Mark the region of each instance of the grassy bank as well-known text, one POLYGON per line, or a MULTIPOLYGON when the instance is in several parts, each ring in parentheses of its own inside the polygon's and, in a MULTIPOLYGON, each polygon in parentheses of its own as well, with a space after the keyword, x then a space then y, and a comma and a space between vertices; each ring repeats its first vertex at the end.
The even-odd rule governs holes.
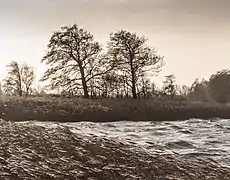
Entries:
POLYGON ((230 169, 219 165, 212 161, 201 157, 197 158, 190 156, 185 156, 159 155, 146 152, 138 147, 132 146, 121 142, 110 139, 91 136, 85 136, 73 133, 66 127, 62 126, 52 127, 41 127, 29 122, 27 123, 16 123, 0 121, 0 179, 5 180, 11 180, 32 179, 60 180, 64 179, 72 180, 77 179, 81 180, 88 179, 134 179, 143 179, 150 180, 154 179, 158 180, 162 179, 166 180, 173 179, 186 179, 193 180, 202 179, 229 180, 230 176, 230 169))
POLYGON ((184 120, 192 118, 210 119, 211 118, 230 118, 230 105, 222 105, 207 103, 189 103, 181 100, 155 99, 144 100, 122 99, 87 99, 89 100, 78 98, 74 99, 46 97, 32 98, 2 97, 0 99, 0 119, 17 121, 34 120, 38 120, 45 121, 49 120, 61 122, 65 122, 90 121, 94 122, 117 121, 129 120, 134 121, 149 121, 180 120, 184 120))

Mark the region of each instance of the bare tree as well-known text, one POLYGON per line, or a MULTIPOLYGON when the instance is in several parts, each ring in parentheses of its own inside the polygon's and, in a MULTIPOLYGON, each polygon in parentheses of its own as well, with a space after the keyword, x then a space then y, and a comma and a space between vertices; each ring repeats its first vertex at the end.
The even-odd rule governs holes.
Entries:
POLYGON ((182 85, 180 88, 178 85, 178 91, 179 95, 186 98, 188 95, 190 91, 190 87, 186 86, 187 85, 182 85))
POLYGON ((20 96, 24 96, 22 95, 28 96, 29 92, 35 78, 34 69, 26 64, 21 65, 21 67, 16 61, 12 61, 8 66, 7 64, 8 71, 8 75, 3 81, 3 87, 6 93, 9 94, 16 94, 20 96))
POLYGON ((175 76, 172 74, 164 77, 166 78, 164 82, 163 93, 172 97, 176 95, 177 91, 177 85, 175 83, 175 76))
POLYGON ((143 76, 142 75, 138 84, 137 82, 137 88, 138 96, 141 97, 145 97, 143 98, 150 97, 152 94, 151 95, 152 87, 153 84, 151 84, 150 80, 143 76))
POLYGON ((54 33, 51 38, 48 45, 48 50, 47 54, 43 58, 42 62, 50 66, 50 68, 46 71, 42 81, 49 80, 51 81, 51 89, 62 89, 62 92, 75 92, 80 89, 83 89, 83 93, 85 98, 89 98, 89 83, 92 79, 105 73, 110 70, 110 67, 107 67, 106 58, 99 56, 102 49, 101 48, 98 42, 95 41, 93 35, 85 30, 80 28, 76 25, 71 26, 66 26, 61 28, 61 31, 54 33))
POLYGON ((25 93, 26 98, 29 94, 30 89, 31 91, 31 87, 33 83, 35 78, 35 74, 33 68, 28 66, 25 63, 22 67, 22 72, 21 76, 22 76, 21 78, 23 86, 24 86, 23 89, 25 93))
POLYGON ((131 89, 132 95, 135 100, 137 97, 137 83, 141 76, 146 75, 148 71, 152 73, 159 72, 163 64, 163 58, 157 55, 155 51, 146 45, 147 38, 143 37, 140 37, 133 33, 123 30, 117 32, 110 35, 109 49, 108 53, 112 58, 116 60, 117 70, 123 73, 127 79, 127 84, 131 89))

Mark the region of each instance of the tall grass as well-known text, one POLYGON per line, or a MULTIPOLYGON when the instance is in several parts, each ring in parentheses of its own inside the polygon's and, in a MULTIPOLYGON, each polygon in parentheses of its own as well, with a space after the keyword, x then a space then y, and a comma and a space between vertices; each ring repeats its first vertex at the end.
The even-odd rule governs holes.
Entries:
POLYGON ((216 118, 230 118, 230 105, 223 105, 212 103, 193 103, 181 100, 175 100, 159 98, 134 100, 132 99, 86 99, 76 98, 68 99, 70 98, 38 97, 29 98, 9 97, 0 97, 0 118, 7 120, 21 121, 22 120, 36 120, 47 121, 49 120, 63 122, 69 121, 73 122, 78 121, 91 121, 95 122, 116 121, 121 121, 125 120, 134 121, 152 121, 175 120, 184 120, 192 118, 199 118, 203 119, 216 118))

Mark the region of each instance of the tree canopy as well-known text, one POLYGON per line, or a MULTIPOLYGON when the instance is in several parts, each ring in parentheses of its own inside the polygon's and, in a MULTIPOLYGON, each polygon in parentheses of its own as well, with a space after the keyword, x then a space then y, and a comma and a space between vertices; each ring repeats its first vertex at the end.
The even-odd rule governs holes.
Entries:
POLYGON ((92 34, 76 25, 62 27, 60 31, 54 33, 51 38, 48 45, 48 52, 41 61, 49 66, 41 81, 49 81, 51 89, 61 89, 61 93, 68 92, 72 94, 76 94, 82 91, 85 98, 89 98, 89 94, 93 96, 96 90, 108 91, 108 89, 115 91, 119 94, 122 93, 121 88, 121 81, 125 87, 126 95, 131 90, 133 98, 137 98, 137 87, 140 83, 139 81, 143 82, 143 78, 145 78, 150 71, 152 76, 154 73, 159 71, 162 66, 163 58, 157 55, 155 51, 146 45, 147 40, 144 36, 140 37, 133 33, 122 30, 111 34, 107 52, 103 54, 102 52, 102 48, 98 42, 94 40, 94 38, 92 34))
POLYGON ((137 98, 137 84, 141 77, 146 76, 149 71, 152 76, 155 72, 159 72, 163 64, 163 57, 158 56, 155 50, 151 48, 146 44, 147 40, 144 36, 139 36, 135 33, 132 33, 125 30, 121 30, 110 35, 110 40, 108 45, 109 51, 108 49, 108 54, 114 58, 116 62, 116 69, 118 74, 123 74, 127 78, 126 81, 127 85, 130 87, 132 94, 133 98, 137 98))
POLYGON ((28 96, 31 89, 31 87, 34 81, 35 77, 34 69, 26 64, 21 65, 20 66, 18 62, 14 61, 13 61, 7 65, 7 70, 8 70, 7 74, 8 74, 6 78, 3 81, 3 88, 7 94, 16 94, 20 96, 28 96))
POLYGON ((61 28, 61 31, 54 33, 51 38, 48 45, 48 52, 41 61, 45 63, 51 67, 46 71, 41 81, 50 80, 52 89, 61 88, 62 92, 71 91, 74 93, 78 90, 83 90, 84 97, 87 98, 89 97, 89 83, 93 78, 107 72, 110 67, 107 68, 106 59, 100 53, 102 49, 99 43, 95 41, 93 35, 87 31, 83 29, 78 27, 76 24, 72 26, 66 26, 61 28))

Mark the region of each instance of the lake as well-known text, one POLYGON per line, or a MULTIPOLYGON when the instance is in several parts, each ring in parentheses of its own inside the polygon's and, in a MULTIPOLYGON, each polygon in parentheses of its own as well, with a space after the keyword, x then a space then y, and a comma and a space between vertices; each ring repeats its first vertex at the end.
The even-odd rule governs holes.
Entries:
POLYGON ((40 122, 35 121, 35 124, 48 127, 58 126, 60 124, 69 127, 72 132, 92 136, 96 136, 116 139, 119 141, 143 148, 144 150, 152 153, 169 154, 182 154, 187 156, 204 157, 204 156, 210 158, 223 166, 230 167, 230 120, 214 119, 216 120, 208 120, 192 119, 187 121, 153 122, 128 122, 128 121, 104 123, 96 123, 86 122, 70 123, 40 122))

